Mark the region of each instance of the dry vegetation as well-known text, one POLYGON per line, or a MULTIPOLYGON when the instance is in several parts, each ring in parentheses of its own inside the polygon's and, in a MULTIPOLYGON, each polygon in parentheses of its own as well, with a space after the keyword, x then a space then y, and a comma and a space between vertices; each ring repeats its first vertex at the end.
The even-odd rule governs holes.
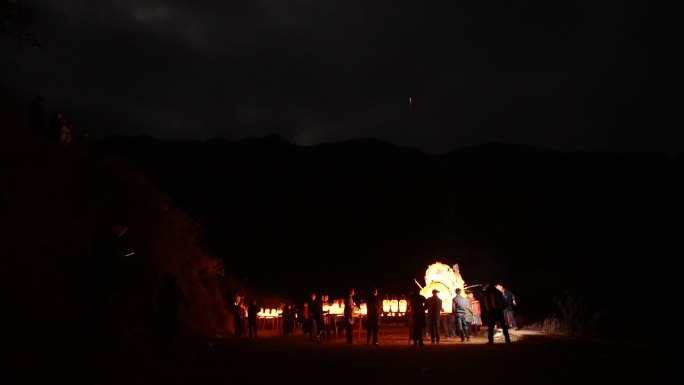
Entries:
POLYGON ((554 335, 584 337, 592 337, 596 336, 600 317, 598 313, 592 311, 581 297, 577 297, 566 291, 563 298, 555 300, 557 309, 542 321, 527 325, 528 329, 540 331, 546 334, 554 335))
POLYGON ((123 277, 107 309, 108 324, 107 337, 131 348, 153 345, 157 322, 157 295, 165 273, 177 275, 182 290, 181 313, 181 332, 192 335, 213 335, 228 332, 223 296, 226 291, 235 289, 235 284, 223 278, 219 261, 203 249, 200 227, 122 159, 98 155, 84 143, 63 147, 31 134, 20 123, 4 121, 3 128, 12 123, 17 130, 3 130, 0 146, 0 184, 3 190, 0 195, 3 293, 6 297, 4 313, 9 316, 10 344, 15 347, 16 359, 39 360, 46 354, 68 350, 71 346, 101 341, 89 341, 82 332, 88 293, 87 260, 98 232, 105 231, 109 219, 115 216, 129 222, 130 245, 137 253, 125 262, 123 277))

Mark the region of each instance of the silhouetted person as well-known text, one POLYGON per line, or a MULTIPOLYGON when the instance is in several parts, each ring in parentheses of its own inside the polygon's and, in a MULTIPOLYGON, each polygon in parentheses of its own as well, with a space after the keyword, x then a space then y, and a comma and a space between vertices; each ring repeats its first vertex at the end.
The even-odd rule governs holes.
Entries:
POLYGON ((47 137, 51 140, 56 142, 60 142, 61 138, 62 127, 65 121, 64 114, 62 111, 56 111, 52 116, 49 123, 47 137))
POLYGON ((44 100, 42 97, 38 96, 29 104, 28 113, 28 119, 32 130, 37 134, 44 137, 47 133, 47 113, 45 109, 44 100))
POLYGON ((323 303, 319 297, 315 293, 311 293, 311 296, 306 307, 309 313, 309 341, 314 342, 319 342, 321 338, 321 333, 323 329, 323 324, 321 323, 323 318, 323 303))
POLYGON ((311 340, 312 338, 311 333, 312 327, 311 312, 309 308, 311 302, 304 302, 302 306, 301 313, 302 330, 305 335, 309 334, 311 340))
POLYGON ((158 295, 159 337, 159 345, 160 351, 167 353, 171 350, 177 329, 178 321, 179 305, 182 295, 182 291, 178 283, 176 276, 172 274, 167 274, 164 278, 163 283, 158 295))
POLYGON ((87 274, 87 282, 89 290, 89 301, 87 306, 86 323, 86 330, 93 335, 99 335, 103 333, 108 309, 114 292, 120 284, 120 278, 122 262, 126 255, 124 237, 128 231, 128 226, 121 221, 114 221, 105 231, 96 238, 88 259, 87 274))
POLYGON ((514 309, 517 304, 515 294, 509 289, 501 284, 498 284, 496 288, 502 292, 506 301, 506 307, 504 311, 504 316, 507 322, 511 321, 510 322, 509 326, 515 329, 519 329, 518 328, 516 317, 514 309))
POLYGON ((329 310, 323 310, 323 306, 328 305, 329 303, 329 296, 325 294, 322 294, 320 300, 321 298, 321 315, 322 313, 321 321, 323 326, 322 331, 320 334, 321 337, 328 338, 330 332, 329 321, 329 310))
POLYGON ((228 309, 233 319, 234 335, 236 337, 240 337, 243 333, 242 310, 242 299, 240 295, 236 292, 232 301, 228 304, 228 309))
POLYGON ((378 289, 373 287, 372 293, 366 301, 367 307, 367 344, 370 344, 371 338, 372 338, 373 345, 378 345, 379 319, 382 309, 382 303, 378 295, 378 289))
POLYGON ((432 292, 432 296, 426 300, 428 313, 429 330, 432 344, 440 342, 440 320, 442 308, 442 300, 438 296, 439 291, 435 289, 432 292))
POLYGON ((510 343, 510 338, 506 321, 504 315, 504 311, 507 305, 502 292, 496 288, 496 282, 491 282, 484 291, 485 303, 488 314, 488 343, 493 344, 494 327, 498 321, 503 331, 506 343, 510 343))
POLYGON ((423 333, 425 326, 425 322, 426 298, 419 293, 412 290, 409 296, 410 318, 410 337, 413 341, 413 346, 424 346, 423 339, 423 333))
POLYGON ((295 311, 293 305, 288 303, 284 305, 282 314, 283 320, 283 335, 286 336, 292 333, 294 324, 294 315, 295 311))
POLYGON ((346 340, 347 344, 352 344, 353 332, 353 320, 354 312, 357 307, 354 299, 355 291, 352 287, 350 290, 348 295, 345 299, 344 306, 345 304, 344 313, 344 317, 346 332, 346 340))
POLYGON ((468 326, 466 322, 466 314, 468 310, 468 303, 466 298, 460 295, 461 293, 461 289, 456 287, 455 291, 456 295, 453 300, 453 311, 455 316, 456 328, 457 332, 460 337, 461 342, 469 340, 470 336, 468 326))
POLYGON ((257 338, 257 315, 260 310, 257 304, 256 298, 254 299, 247 309, 248 327, 248 336, 251 338, 257 338))
POLYGON ((320 342, 325 326, 324 327, 323 303, 321 299, 316 297, 318 296, 312 292, 308 308, 310 316, 310 341, 320 342))
POLYGON ((66 120, 64 120, 60 129, 60 143, 63 145, 67 145, 71 144, 72 140, 72 137, 74 129, 74 123, 70 121, 66 120))
POLYGON ((471 335, 478 336, 479 331, 482 324, 481 309, 480 302, 474 297, 474 293, 471 291, 466 291, 467 297, 469 299, 472 312, 471 331, 471 335))

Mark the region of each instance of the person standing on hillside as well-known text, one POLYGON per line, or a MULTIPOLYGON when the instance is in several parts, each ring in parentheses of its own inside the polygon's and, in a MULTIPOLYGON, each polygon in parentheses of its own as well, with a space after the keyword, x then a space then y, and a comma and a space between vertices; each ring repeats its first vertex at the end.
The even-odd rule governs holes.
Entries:
POLYGON ((63 145, 68 145, 72 143, 72 137, 74 129, 74 124, 73 122, 68 120, 64 120, 60 129, 60 143, 63 145))
POLYGON ((373 345, 378 345, 379 319, 380 314, 382 305, 379 297, 377 288, 373 288, 371 296, 366 300, 367 308, 367 345, 370 344, 371 337, 372 335, 373 345))
POLYGON ((488 344, 493 344, 494 329, 497 322, 500 324, 507 344, 511 342, 506 321, 504 315, 504 311, 507 305, 507 304, 502 292, 496 287, 498 285, 494 282, 492 282, 484 289, 485 300, 485 304, 487 308, 488 320, 488 344))
POLYGON ((432 344, 436 344, 435 343, 439 344, 440 340, 440 321, 441 313, 443 310, 442 304, 442 300, 438 296, 439 290, 433 289, 431 297, 427 299, 427 305, 429 326, 429 330, 432 344))

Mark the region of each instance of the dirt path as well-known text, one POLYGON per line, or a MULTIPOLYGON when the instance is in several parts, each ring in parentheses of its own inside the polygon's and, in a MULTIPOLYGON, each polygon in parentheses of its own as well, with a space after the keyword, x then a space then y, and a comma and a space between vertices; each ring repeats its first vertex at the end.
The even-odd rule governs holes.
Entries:
POLYGON ((381 327, 379 346, 365 345, 365 334, 360 338, 355 333, 356 344, 347 345, 342 337, 332 338, 313 344, 298 329, 294 335, 283 337, 272 331, 263 331, 259 339, 237 338, 219 338, 179 343, 173 355, 161 356, 153 350, 114 353, 101 352, 73 357, 54 357, 54 362, 34 367, 26 378, 74 383, 103 384, 269 384, 422 384, 436 382, 448 384, 466 383, 537 384, 609 384, 627 376, 633 382, 648 384, 679 384, 681 380, 677 366, 681 351, 670 348, 647 348, 643 346, 552 338, 529 331, 512 331, 513 344, 507 345, 498 339, 494 345, 487 345, 484 331, 470 341, 444 340, 439 344, 427 344, 423 348, 408 346, 408 328, 399 326, 381 327))

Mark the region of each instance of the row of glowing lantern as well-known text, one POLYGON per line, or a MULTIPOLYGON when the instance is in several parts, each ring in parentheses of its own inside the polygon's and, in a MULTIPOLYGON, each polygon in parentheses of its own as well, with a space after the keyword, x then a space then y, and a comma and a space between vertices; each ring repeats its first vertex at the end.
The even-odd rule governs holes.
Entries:
MULTIPOLYGON (((385 298, 382 303, 382 307, 383 313, 397 313, 402 314, 407 312, 407 301, 403 295, 398 301, 396 298, 389 299, 385 298)), ((443 298, 440 296, 442 300, 442 311, 445 313, 452 313, 453 308, 452 305, 453 305, 450 297, 443 298)))
MULTIPOLYGON (((386 298, 382 301, 382 309, 383 313, 395 313, 402 314, 407 312, 407 301, 402 295, 402 299, 398 299, 394 297, 392 299, 386 298)), ((342 299, 330 304, 323 304, 323 312, 332 315, 343 315, 345 306, 342 299)), ((274 318, 279 317, 282 313, 282 309, 270 308, 261 308, 257 315, 260 318, 274 318)), ((356 311, 355 314, 367 315, 367 304, 362 302, 356 311)))
POLYGON ((406 313, 407 309, 407 301, 403 296, 398 300, 395 296, 391 299, 386 297, 382 302, 382 307, 383 313, 406 313))
POLYGON ((258 318, 275 318, 279 317, 282 313, 282 309, 269 308, 263 309, 265 308, 261 308, 257 315, 258 318))
MULTIPOLYGON (((387 298, 382 301, 382 309, 383 313, 407 313, 407 300, 403 296, 399 300, 395 298, 391 299, 391 300, 387 298)), ((331 304, 323 304, 323 312, 332 315, 343 315, 345 306, 342 299, 331 304)), ((368 311, 366 303, 361 303, 359 307, 355 312, 355 314, 367 315, 368 311)))

